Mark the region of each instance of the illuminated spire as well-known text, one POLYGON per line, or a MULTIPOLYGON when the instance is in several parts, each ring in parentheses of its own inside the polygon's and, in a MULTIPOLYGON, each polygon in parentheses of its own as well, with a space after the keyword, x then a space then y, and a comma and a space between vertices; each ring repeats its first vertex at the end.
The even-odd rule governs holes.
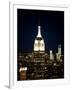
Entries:
POLYGON ((41 28, 42 27, 38 26, 38 32, 37 37, 42 37, 41 34, 41 28))
POLYGON ((42 37, 41 32, 41 28, 42 27, 38 26, 38 33, 36 39, 35 37, 34 46, 34 51, 43 51, 44 53, 45 49, 45 45, 44 40, 42 37))

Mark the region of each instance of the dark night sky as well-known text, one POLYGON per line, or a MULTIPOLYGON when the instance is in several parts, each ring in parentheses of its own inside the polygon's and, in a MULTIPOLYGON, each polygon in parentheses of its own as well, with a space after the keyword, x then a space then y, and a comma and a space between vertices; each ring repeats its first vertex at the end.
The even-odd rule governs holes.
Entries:
POLYGON ((34 41, 36 37, 38 30, 38 25, 42 26, 41 27, 41 33, 43 37, 45 42, 45 46, 46 52, 49 52, 50 48, 51 50, 52 48, 53 52, 57 52, 58 44, 61 44, 62 46, 62 53, 64 50, 63 51, 64 47, 64 12, 62 11, 51 11, 35 10, 30 10, 22 9, 18 9, 17 12, 17 33, 18 41, 17 39, 18 45, 17 43, 18 52, 32 52, 33 50, 34 41))

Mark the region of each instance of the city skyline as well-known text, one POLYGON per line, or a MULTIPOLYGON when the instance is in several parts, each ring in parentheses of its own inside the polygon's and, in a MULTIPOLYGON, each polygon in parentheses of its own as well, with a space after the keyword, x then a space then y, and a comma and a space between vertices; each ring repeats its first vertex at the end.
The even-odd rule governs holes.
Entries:
POLYGON ((47 79, 57 79, 64 78, 64 11, 60 11, 42 10, 35 10, 21 9, 17 9, 17 80, 30 80, 47 79))
POLYGON ((34 40, 36 37, 38 30, 38 28, 37 28, 39 24, 41 27, 41 33, 45 41, 45 48, 46 52, 49 52, 51 50, 56 53, 57 52, 57 48, 60 43, 62 47, 62 54, 64 51, 64 12, 62 11, 51 11, 35 10, 30 10, 18 9, 17 11, 18 15, 17 13, 18 17, 17 15, 18 21, 18 26, 17 24, 18 31, 17 36, 18 34, 18 52, 22 52, 20 53, 27 52, 32 52, 33 50, 34 40))

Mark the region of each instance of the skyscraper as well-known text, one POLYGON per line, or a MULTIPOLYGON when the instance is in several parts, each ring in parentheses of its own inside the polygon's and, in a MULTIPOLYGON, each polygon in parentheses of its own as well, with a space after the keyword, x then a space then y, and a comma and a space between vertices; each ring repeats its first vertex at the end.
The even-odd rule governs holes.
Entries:
POLYGON ((61 44, 59 44, 58 47, 58 53, 56 53, 56 57, 58 61, 60 61, 61 55, 61 44))
POLYGON ((44 40, 41 34, 41 28, 42 27, 38 26, 38 33, 35 39, 34 44, 34 51, 39 51, 42 52, 40 51, 44 52, 45 50, 45 45, 44 40))
POLYGON ((61 56, 61 44, 59 44, 58 47, 58 52, 61 56))
POLYGON ((54 56, 53 55, 52 50, 50 50, 50 60, 54 60, 54 56))

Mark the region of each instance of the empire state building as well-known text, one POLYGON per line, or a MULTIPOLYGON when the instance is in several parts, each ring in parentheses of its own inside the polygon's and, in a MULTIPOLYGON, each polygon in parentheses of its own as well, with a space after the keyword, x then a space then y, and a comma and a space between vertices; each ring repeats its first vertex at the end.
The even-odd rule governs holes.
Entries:
POLYGON ((38 51, 43 52, 45 51, 45 45, 44 40, 41 34, 41 28, 42 27, 38 26, 38 33, 35 39, 34 44, 34 51, 38 51))

